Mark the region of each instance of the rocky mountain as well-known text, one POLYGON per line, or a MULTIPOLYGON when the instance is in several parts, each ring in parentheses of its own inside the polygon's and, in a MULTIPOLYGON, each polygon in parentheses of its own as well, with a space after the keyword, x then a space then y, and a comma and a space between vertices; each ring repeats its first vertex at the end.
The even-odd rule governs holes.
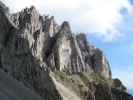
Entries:
MULTIPOLYGON (((34 6, 30 7, 31 8, 26 8, 19 12, 14 14, 10 13, 8 8, 0 1, 0 71, 4 71, 8 76, 14 79, 10 81, 15 81, 15 84, 21 83, 24 87, 34 92, 41 97, 42 100, 133 100, 132 96, 128 94, 126 88, 124 87, 119 79, 112 79, 111 71, 109 63, 106 58, 103 52, 99 49, 89 43, 88 42, 85 35, 80 33, 81 34, 75 35, 72 31, 68 21, 64 21, 61 25, 57 24, 53 16, 41 15, 39 13, 34 6)), ((14 99, 10 99, 7 93, 4 93, 4 97, 5 96, 9 98, 4 100, 16 100, 14 99)), ((18 96, 16 93, 16 97, 20 97, 19 100, 25 100, 22 96, 18 96)), ((0 80, 0 83, 3 83, 3 80, 0 80)), ((1 89, 0 87, 0 93, 3 93, 1 89)), ((29 93, 29 96, 34 95, 29 93)), ((10 88, 9 91, 13 91, 10 88)))
POLYGON ((129 93, 131 93, 133 96, 133 89, 128 89, 129 93))

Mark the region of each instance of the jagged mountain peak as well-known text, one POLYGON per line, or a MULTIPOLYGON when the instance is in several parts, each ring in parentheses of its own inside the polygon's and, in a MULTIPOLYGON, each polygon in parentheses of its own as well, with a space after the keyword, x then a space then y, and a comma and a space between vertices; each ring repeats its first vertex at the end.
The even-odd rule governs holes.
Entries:
POLYGON ((69 22, 68 21, 64 21, 61 26, 61 28, 59 32, 64 33, 72 33, 69 22))
POLYGON ((57 24, 53 16, 43 16, 39 14, 35 7, 27 8, 17 13, 13 14, 6 14, 6 12, 3 12, 4 7, 0 5, 1 9, 0 10, 0 64, 0 70, 2 70, 15 79, 20 82, 26 87, 34 91, 38 94, 45 100, 105 100, 132 100, 132 97, 127 94, 125 90, 122 90, 119 88, 124 86, 117 80, 112 79, 111 71, 109 63, 106 58, 102 51, 89 43, 88 42, 85 34, 80 34, 76 35, 72 33, 71 26, 70 28, 69 22, 65 21, 60 25, 57 24), (117 83, 121 84, 116 85, 117 83))
POLYGON ((75 35, 82 40, 87 40, 86 35, 83 33, 78 33, 80 34, 75 35))

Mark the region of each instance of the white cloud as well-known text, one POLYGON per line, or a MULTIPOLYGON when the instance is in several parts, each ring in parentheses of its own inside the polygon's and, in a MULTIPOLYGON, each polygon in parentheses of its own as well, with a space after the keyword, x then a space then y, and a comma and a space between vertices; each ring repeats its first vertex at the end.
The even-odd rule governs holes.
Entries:
POLYGON ((106 42, 114 42, 118 40, 119 38, 124 37, 124 34, 120 33, 117 29, 114 29, 110 30, 105 30, 105 32, 101 33, 99 33, 93 34, 101 38, 102 39, 104 39, 101 41, 106 42))
POLYGON ((96 35, 101 37, 105 39, 103 40, 110 41, 114 40, 116 39, 121 36, 122 36, 118 29, 117 28, 122 20, 123 20, 123 16, 120 14, 120 10, 123 8, 127 9, 127 10, 129 14, 132 13, 132 7, 128 1, 129 0, 2 0, 4 1, 9 5, 12 11, 16 11, 20 10, 26 6, 34 5, 35 6, 39 9, 41 13, 46 14, 54 15, 59 22, 65 20, 67 20, 71 22, 72 27, 75 33, 76 32, 94 33, 98 33, 96 35))

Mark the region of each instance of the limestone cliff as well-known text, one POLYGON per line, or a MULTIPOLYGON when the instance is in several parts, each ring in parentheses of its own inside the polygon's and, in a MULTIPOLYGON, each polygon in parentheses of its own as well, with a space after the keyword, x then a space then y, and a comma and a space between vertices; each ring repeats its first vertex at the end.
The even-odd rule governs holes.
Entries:
POLYGON ((101 98, 100 100, 132 100, 132 97, 124 90, 113 84, 118 80, 113 81, 112 79, 111 70, 108 62, 104 54, 101 50, 90 44, 88 42, 85 35, 81 34, 75 35, 72 31, 68 21, 64 21, 61 26, 57 24, 53 16, 51 17, 45 15, 41 16, 35 8, 34 6, 25 9, 20 12, 14 14, 10 14, 7 7, 0 1, 0 70, 4 71, 18 81, 22 83, 25 87, 35 91, 38 94, 45 100, 98 100, 101 98), (103 91, 103 93, 100 92, 103 91))

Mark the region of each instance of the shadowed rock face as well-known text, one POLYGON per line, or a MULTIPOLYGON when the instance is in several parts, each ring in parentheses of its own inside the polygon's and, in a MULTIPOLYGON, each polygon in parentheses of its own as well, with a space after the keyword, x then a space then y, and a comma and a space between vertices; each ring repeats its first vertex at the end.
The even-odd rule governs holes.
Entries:
MULTIPOLYGON (((66 72, 73 75, 78 75, 78 73, 97 73, 103 77, 108 80, 112 80, 111 72, 109 64, 107 60, 102 51, 88 43, 85 35, 83 34, 74 35, 70 27, 69 23, 65 21, 62 25, 58 25, 54 19, 54 17, 45 16, 41 16, 35 8, 36 7, 27 8, 18 13, 12 14, 8 14, 8 8, 4 4, 0 2, 0 68, 10 75, 15 79, 23 83, 27 87, 32 90, 36 92, 46 100, 69 100, 64 98, 60 95, 60 91, 56 89, 56 85, 53 81, 50 75, 50 72, 55 72, 57 71, 62 72, 66 72)), ((100 90, 102 91, 106 87, 97 85, 92 88, 92 92, 94 91, 93 97, 88 91, 88 98, 92 98, 90 100, 98 100, 99 96, 105 96, 104 94, 100 94, 100 90), (93 89, 96 89, 95 92, 93 89), (94 96, 97 98, 95 99, 94 96)), ((114 93, 114 98, 116 97, 114 92, 107 90, 104 91, 107 97, 112 95, 114 93)), ((119 100, 132 100, 130 99, 116 99, 119 100)), ((116 89, 121 92, 121 89, 116 89)), ((111 97, 111 100, 116 100, 111 97)), ((113 88, 116 88, 115 84, 113 88)), ((67 93, 66 95, 63 97, 67 97, 67 93)), ((106 99, 100 99, 103 100, 108 100, 106 99)), ((128 97, 126 93, 125 95, 128 97)), ((65 86, 60 85, 63 87, 65 86)))
POLYGON ((27 88, 21 83, 17 81, 6 73, 4 72, 0 69, 0 81, 1 79, 0 84, 0 99, 3 100, 43 100, 40 96, 35 93, 34 91, 27 88))
POLYGON ((90 84, 89 82, 89 88, 90 90, 87 96, 87 100, 133 100, 133 97, 127 93, 115 88, 111 88, 107 85, 97 84, 95 82, 91 82, 90 84))

